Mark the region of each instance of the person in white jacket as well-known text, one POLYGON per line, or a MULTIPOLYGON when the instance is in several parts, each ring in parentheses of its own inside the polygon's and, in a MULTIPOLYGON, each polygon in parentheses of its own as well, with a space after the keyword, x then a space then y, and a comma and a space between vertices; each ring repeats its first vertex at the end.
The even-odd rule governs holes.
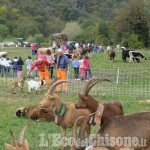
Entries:
MULTIPOLYGON (((28 72, 33 64, 33 60, 32 62, 31 56, 28 56, 28 59, 26 61, 27 70, 28 72)), ((30 72, 31 78, 33 78, 33 74, 32 71, 30 72)), ((30 76, 27 77, 30 78, 30 76)))
POLYGON ((7 56, 6 61, 6 71, 7 77, 10 77, 10 73, 11 65, 11 61, 7 56))
POLYGON ((0 58, 1 72, 1 77, 5 77, 4 76, 6 72, 6 55, 2 55, 2 57, 0 58))

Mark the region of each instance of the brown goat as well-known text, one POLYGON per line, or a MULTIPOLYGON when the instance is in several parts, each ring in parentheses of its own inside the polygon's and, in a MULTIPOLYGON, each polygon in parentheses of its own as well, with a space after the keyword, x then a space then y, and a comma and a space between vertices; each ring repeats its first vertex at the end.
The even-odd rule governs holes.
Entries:
POLYGON ((24 144, 23 142, 24 136, 26 129, 31 125, 29 124, 25 126, 21 132, 19 137, 18 144, 16 141, 13 133, 10 128, 10 132, 13 140, 13 146, 9 145, 10 144, 5 143, 5 147, 9 150, 29 150, 29 145, 27 140, 25 138, 24 144))
MULTIPOLYGON (((95 136, 92 141, 92 146, 94 147, 101 146, 99 140, 103 138, 104 138, 103 144, 104 143, 105 143, 105 147, 109 149, 110 150, 150 150, 150 118, 150 112, 141 112, 135 114, 124 116, 119 116, 113 117, 107 120, 103 125, 95 136), (107 135, 108 135, 110 141, 110 138, 113 138, 113 145, 111 145, 112 143, 105 138, 106 136, 107 135), (123 140, 121 143, 121 145, 118 145, 117 138, 123 140)), ((85 127, 88 121, 88 119, 86 119, 82 125, 80 129, 80 130, 85 131, 85 127)), ((80 132, 79 138, 80 140, 84 140, 83 137, 84 137, 82 132, 80 132)), ((81 148, 82 150, 85 148, 81 148)))
POLYGON ((16 94, 17 93, 13 93, 13 90, 16 88, 20 88, 22 93, 23 93, 23 89, 24 83, 26 79, 26 77, 23 77, 23 80, 19 82, 13 82, 12 85, 11 92, 12 94, 16 94))
MULTIPOLYGON (((64 150, 64 138, 66 135, 66 128, 71 128, 72 130, 72 137, 75 137, 74 132, 74 124, 77 118, 81 116, 87 116, 89 113, 90 112, 86 109, 77 109, 75 108, 75 104, 70 102, 66 102, 62 103, 58 97, 57 95, 52 93, 56 86, 62 83, 66 82, 68 81, 63 80, 62 81, 58 81, 51 86, 50 87, 43 100, 40 104, 40 107, 43 108, 43 107, 46 108, 53 107, 55 109, 55 113, 58 114, 63 105, 63 103, 66 107, 66 111, 64 115, 63 117, 62 115, 62 122, 60 123, 61 129, 61 134, 63 139, 62 144, 62 148, 60 149, 64 150)), ((88 138, 90 134, 90 126, 88 123, 86 128, 87 136, 88 138)), ((77 126, 80 126, 83 120, 82 118, 78 123, 77 126)), ((73 141, 72 144, 72 149, 74 149, 75 145, 73 141)))
MULTIPOLYGON (((97 83, 103 81, 109 81, 110 83, 110 80, 104 79, 91 78, 86 84, 82 92, 82 94, 79 94, 79 100, 75 105, 76 108, 79 109, 83 109, 87 108, 92 113, 96 112, 99 105, 99 104, 92 96, 88 95, 89 92, 92 87, 97 83)), ((117 116, 124 115, 123 109, 122 108, 122 104, 119 102, 110 102, 112 103, 103 104, 104 108, 103 114, 101 120, 101 124, 102 126, 104 122, 108 119, 114 116, 117 116)))
POLYGON ((108 50, 108 56, 111 58, 109 59, 114 61, 115 59, 115 55, 116 55, 114 50, 108 50))
POLYGON ((23 107, 19 108, 16 112, 16 116, 19 117, 24 116, 22 117, 26 117, 30 119, 42 121, 46 121, 49 122, 54 121, 55 115, 52 109, 50 108, 45 109, 43 108, 44 109, 39 108, 39 105, 35 105, 33 106, 26 108, 28 107, 23 107))
POLYGON ((85 48, 84 50, 83 48, 81 55, 86 55, 88 53, 89 56, 90 54, 91 56, 92 52, 91 48, 85 48))

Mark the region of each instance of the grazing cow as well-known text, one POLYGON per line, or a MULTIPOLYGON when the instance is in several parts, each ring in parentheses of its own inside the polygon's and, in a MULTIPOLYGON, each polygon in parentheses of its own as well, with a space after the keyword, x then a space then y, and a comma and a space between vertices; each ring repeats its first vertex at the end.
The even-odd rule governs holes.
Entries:
MULTIPOLYGON (((128 57, 129 58, 130 57, 129 54, 130 51, 135 51, 133 50, 128 50, 124 47, 121 47, 122 53, 122 58, 124 62, 127 62, 126 58, 128 57)), ((135 58, 137 62, 139 62, 139 58, 135 58)))
MULTIPOLYGON (((150 112, 139 112, 141 113, 131 114, 133 115, 121 116, 113 117, 107 120, 99 130, 93 139, 91 143, 92 143, 92 147, 98 147, 103 146, 107 148, 109 148, 109 150, 120 150, 124 148, 127 148, 137 150, 150 150, 150 112), (102 142, 99 140, 104 139, 102 142)), ((86 130, 84 129, 88 121, 88 119, 85 119, 80 129, 81 132, 79 134, 79 138, 81 141, 84 140, 84 133, 82 133, 86 130)), ((79 148, 83 150, 83 148, 80 144, 82 148, 79 148)))
POLYGON ((39 108, 39 105, 35 105, 33 106, 26 108, 28 107, 24 107, 18 108, 17 112, 16 110, 16 116, 18 117, 22 117, 20 116, 26 117, 30 119, 42 121, 48 121, 46 122, 54 121, 55 114, 54 113, 52 109, 50 108, 44 109, 46 108, 39 108))
POLYGON ((90 54, 91 56, 92 52, 91 48, 85 48, 84 50, 83 48, 81 55, 86 55, 88 53, 89 56, 90 54))
POLYGON ((139 63, 141 58, 145 60, 147 60, 147 59, 142 53, 135 51, 131 51, 129 52, 130 62, 132 61, 134 64, 134 58, 138 58, 140 60, 138 61, 139 63))
POLYGON ((114 61, 115 57, 115 51, 113 50, 108 50, 108 56, 111 58, 109 59, 114 61))

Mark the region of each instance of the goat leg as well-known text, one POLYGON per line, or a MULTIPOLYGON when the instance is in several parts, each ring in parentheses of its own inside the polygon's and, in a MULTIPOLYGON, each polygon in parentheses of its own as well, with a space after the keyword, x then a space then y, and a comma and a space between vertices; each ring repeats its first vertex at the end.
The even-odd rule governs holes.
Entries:
POLYGON ((61 131, 62 139, 62 143, 61 150, 64 150, 65 139, 66 133, 66 128, 61 127, 61 131))

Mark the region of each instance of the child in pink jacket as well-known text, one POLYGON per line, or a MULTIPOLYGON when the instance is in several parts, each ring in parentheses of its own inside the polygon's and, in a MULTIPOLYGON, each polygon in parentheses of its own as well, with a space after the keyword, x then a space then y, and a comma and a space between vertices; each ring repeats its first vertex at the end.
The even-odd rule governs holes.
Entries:
POLYGON ((83 61, 85 72, 85 80, 87 80, 87 72, 89 72, 89 75, 91 79, 92 77, 92 76, 90 68, 90 63, 88 55, 87 57, 86 55, 83 61))

